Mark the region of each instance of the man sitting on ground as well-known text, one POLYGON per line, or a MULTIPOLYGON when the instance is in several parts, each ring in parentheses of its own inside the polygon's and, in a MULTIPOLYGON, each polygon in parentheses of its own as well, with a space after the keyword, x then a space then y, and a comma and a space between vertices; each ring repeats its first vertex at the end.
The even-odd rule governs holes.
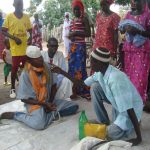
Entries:
POLYGON ((27 110, 27 113, 21 112, 8 112, 4 113, 1 115, 1 119, 14 119, 16 120, 24 123, 30 127, 34 129, 41 130, 47 128, 58 115, 63 116, 71 115, 76 113, 78 109, 78 105, 76 103, 69 101, 54 99, 55 95, 56 84, 55 80, 55 76, 52 76, 52 74, 50 70, 50 65, 44 63, 41 53, 39 48, 35 46, 29 46, 26 51, 27 59, 24 70, 23 71, 20 78, 20 81, 17 93, 17 99, 21 99, 21 101, 25 103, 25 106, 27 110))
MULTIPOLYGON (((142 115, 143 105, 142 99, 134 86, 128 78, 127 75, 111 65, 109 65, 110 57, 110 53, 107 49, 103 48, 99 48, 99 49, 94 50, 91 55, 91 66, 95 73, 91 76, 87 78, 84 82, 78 80, 74 81, 80 86, 90 86, 91 97, 95 112, 99 123, 107 124, 108 125, 107 132, 109 138, 113 140, 117 140, 126 138, 133 131, 135 131, 137 136, 136 138, 128 140, 134 144, 135 145, 139 144, 142 140, 141 133, 139 125, 142 115), (113 122, 111 125, 108 115, 104 106, 103 102, 105 102, 111 104, 113 109, 113 122)), ((73 79, 65 72, 59 68, 55 66, 54 65, 52 71, 56 73, 60 73, 69 78, 73 81, 75 79, 73 79)))
MULTIPOLYGON (((49 51, 41 51, 41 53, 45 62, 52 64, 53 64, 59 67, 63 70, 67 72, 66 60, 65 59, 62 52, 60 51, 58 51, 58 40, 55 38, 49 38, 47 46, 48 50, 49 51)), ((62 75, 61 74, 57 74, 57 92, 55 98, 60 99, 64 99, 69 98, 72 94, 72 82, 66 78, 62 75)))

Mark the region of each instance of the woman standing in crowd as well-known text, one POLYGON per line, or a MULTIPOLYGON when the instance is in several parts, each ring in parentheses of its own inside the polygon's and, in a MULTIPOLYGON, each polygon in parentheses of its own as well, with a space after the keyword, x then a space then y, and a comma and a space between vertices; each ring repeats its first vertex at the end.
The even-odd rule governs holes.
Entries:
MULTIPOLYGON (((87 78, 86 65, 86 48, 85 37, 90 37, 91 35, 91 33, 88 19, 85 17, 84 16, 84 7, 83 3, 79 0, 74 0, 72 3, 72 8, 74 15, 74 17, 72 21, 71 22, 70 29, 69 38, 71 41, 69 51, 69 60, 68 58, 69 66, 69 71, 68 71, 71 76, 76 78, 77 79, 85 80, 87 78)), ((85 94, 82 89, 77 91, 77 94, 85 94)), ((74 93, 76 93, 76 90, 74 90, 74 93)))
POLYGON ((34 14, 34 19, 33 23, 32 27, 33 25, 32 30, 32 44, 40 48, 41 51, 42 49, 42 22, 43 21, 39 20, 38 14, 34 14))
POLYGON ((120 19, 120 17, 115 13, 110 10, 110 5, 115 1, 113 0, 101 0, 100 3, 101 8, 101 12, 98 13, 96 19, 96 27, 95 42, 93 48, 95 49, 101 47, 108 49, 111 53, 111 57, 115 59, 117 55, 118 41, 118 26, 120 19))
POLYGON ((150 14, 145 8, 145 0, 131 0, 132 4, 133 7, 134 5, 134 11, 132 11, 128 12, 125 18, 133 21, 137 23, 143 27, 144 29, 143 31, 132 26, 131 25, 126 27, 123 31, 133 35, 137 35, 137 34, 147 38, 144 44, 143 45, 138 47, 132 42, 125 41, 124 44, 123 50, 124 52, 124 70, 137 89, 141 96, 145 104, 147 100, 147 92, 148 80, 148 76, 150 68, 150 39, 149 41, 150 33, 150 14))

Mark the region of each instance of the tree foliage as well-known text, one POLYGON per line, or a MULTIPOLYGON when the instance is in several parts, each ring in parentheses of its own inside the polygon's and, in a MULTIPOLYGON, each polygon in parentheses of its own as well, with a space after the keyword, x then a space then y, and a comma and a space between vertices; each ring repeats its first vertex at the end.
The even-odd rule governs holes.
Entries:
POLYGON ((115 2, 120 5, 126 5, 130 3, 130 0, 116 0, 115 2))
MULTIPOLYGON (((69 12, 71 13, 72 12, 71 8, 71 4, 72 0, 46 0, 44 6, 44 7, 39 13, 40 18, 42 19, 44 24, 47 25, 49 24, 49 27, 52 28, 55 26, 59 26, 63 21, 64 17, 64 13, 68 11, 69 12)), ((97 12, 100 8, 100 0, 82 0, 84 4, 86 11, 87 14, 95 21, 96 16, 97 12)), ((33 14, 36 10, 36 7, 43 1, 41 0, 31 0, 31 4, 29 9, 26 11, 30 11, 29 12, 32 16, 33 14)), ((122 5, 126 5, 130 3, 130 0, 116 0, 116 3, 122 5)))
POLYGON ((38 14, 40 14, 40 18, 44 21, 43 22, 45 25, 49 24, 49 27, 52 28, 55 26, 59 26, 62 22, 63 24, 64 14, 66 11, 71 12, 71 6, 70 8, 71 0, 65 1, 67 0, 47 0, 44 5, 44 9, 38 14))
POLYGON ((41 0, 30 0, 35 4, 33 5, 37 6, 43 1, 41 0))
POLYGON ((37 6, 39 6, 39 4, 43 1, 41 0, 30 0, 30 7, 25 11, 28 11, 31 17, 36 11, 37 6))
MULTIPOLYGON (((62 22, 63 24, 64 14, 65 12, 69 12, 72 13, 72 11, 71 4, 72 0, 47 0, 45 3, 44 8, 40 13, 40 17, 41 17, 45 25, 49 24, 51 29, 52 28, 55 26, 59 26, 62 22)), ((83 0, 84 6, 85 4, 86 14, 87 12, 90 17, 91 15, 91 18, 95 19, 97 11, 98 11, 100 5, 99 4, 99 0, 83 0)))

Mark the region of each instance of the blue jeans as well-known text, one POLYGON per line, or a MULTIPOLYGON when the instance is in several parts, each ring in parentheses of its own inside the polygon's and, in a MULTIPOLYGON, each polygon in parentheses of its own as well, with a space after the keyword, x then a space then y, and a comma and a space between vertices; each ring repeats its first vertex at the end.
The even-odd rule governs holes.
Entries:
POLYGON ((125 137, 126 135, 126 131, 123 130, 118 126, 114 124, 109 125, 110 121, 106 110, 104 106, 103 102, 105 102, 109 104, 110 104, 110 103, 105 95, 105 94, 100 84, 98 83, 100 82, 94 82, 91 87, 90 93, 91 91, 91 96, 94 108, 94 110, 96 114, 98 121, 99 122, 110 126, 107 127, 107 134, 108 134, 107 136, 112 139, 115 140, 121 139, 125 137))

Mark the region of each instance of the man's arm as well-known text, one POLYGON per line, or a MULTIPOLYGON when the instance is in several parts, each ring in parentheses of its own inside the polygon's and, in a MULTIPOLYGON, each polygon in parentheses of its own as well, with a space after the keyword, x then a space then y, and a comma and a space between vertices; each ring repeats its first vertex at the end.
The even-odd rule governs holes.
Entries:
POLYGON ((20 39, 8 33, 7 29, 3 27, 2 30, 2 34, 7 37, 15 41, 17 45, 20 45, 22 42, 20 39))
POLYGON ((142 142, 142 138, 139 124, 138 120, 135 113, 134 109, 133 108, 128 110, 127 111, 127 112, 132 123, 134 127, 134 129, 136 133, 137 137, 135 139, 131 139, 127 142, 130 142, 134 144, 132 145, 137 145, 142 142))
POLYGON ((51 93, 50 96, 49 100, 48 101, 49 103, 53 103, 57 90, 57 84, 53 84, 55 85, 52 85, 50 93, 51 93))
POLYGON ((83 87, 83 88, 87 87, 84 82, 85 81, 74 79, 76 78, 73 78, 66 72, 57 66, 53 65, 51 68, 51 70, 54 74, 55 73, 61 74, 70 80, 77 86, 83 87))
POLYGON ((32 29, 29 29, 28 32, 30 36, 28 40, 28 45, 31 45, 32 43, 32 29))
POLYGON ((54 111, 56 110, 56 106, 50 103, 40 102, 37 100, 35 100, 31 98, 27 99, 22 99, 21 101, 27 104, 32 105, 36 105, 43 106, 47 112, 54 111))
POLYGON ((22 99, 21 101, 27 104, 34 105, 46 106, 46 103, 42 102, 40 102, 37 100, 30 98, 28 99, 22 99))

